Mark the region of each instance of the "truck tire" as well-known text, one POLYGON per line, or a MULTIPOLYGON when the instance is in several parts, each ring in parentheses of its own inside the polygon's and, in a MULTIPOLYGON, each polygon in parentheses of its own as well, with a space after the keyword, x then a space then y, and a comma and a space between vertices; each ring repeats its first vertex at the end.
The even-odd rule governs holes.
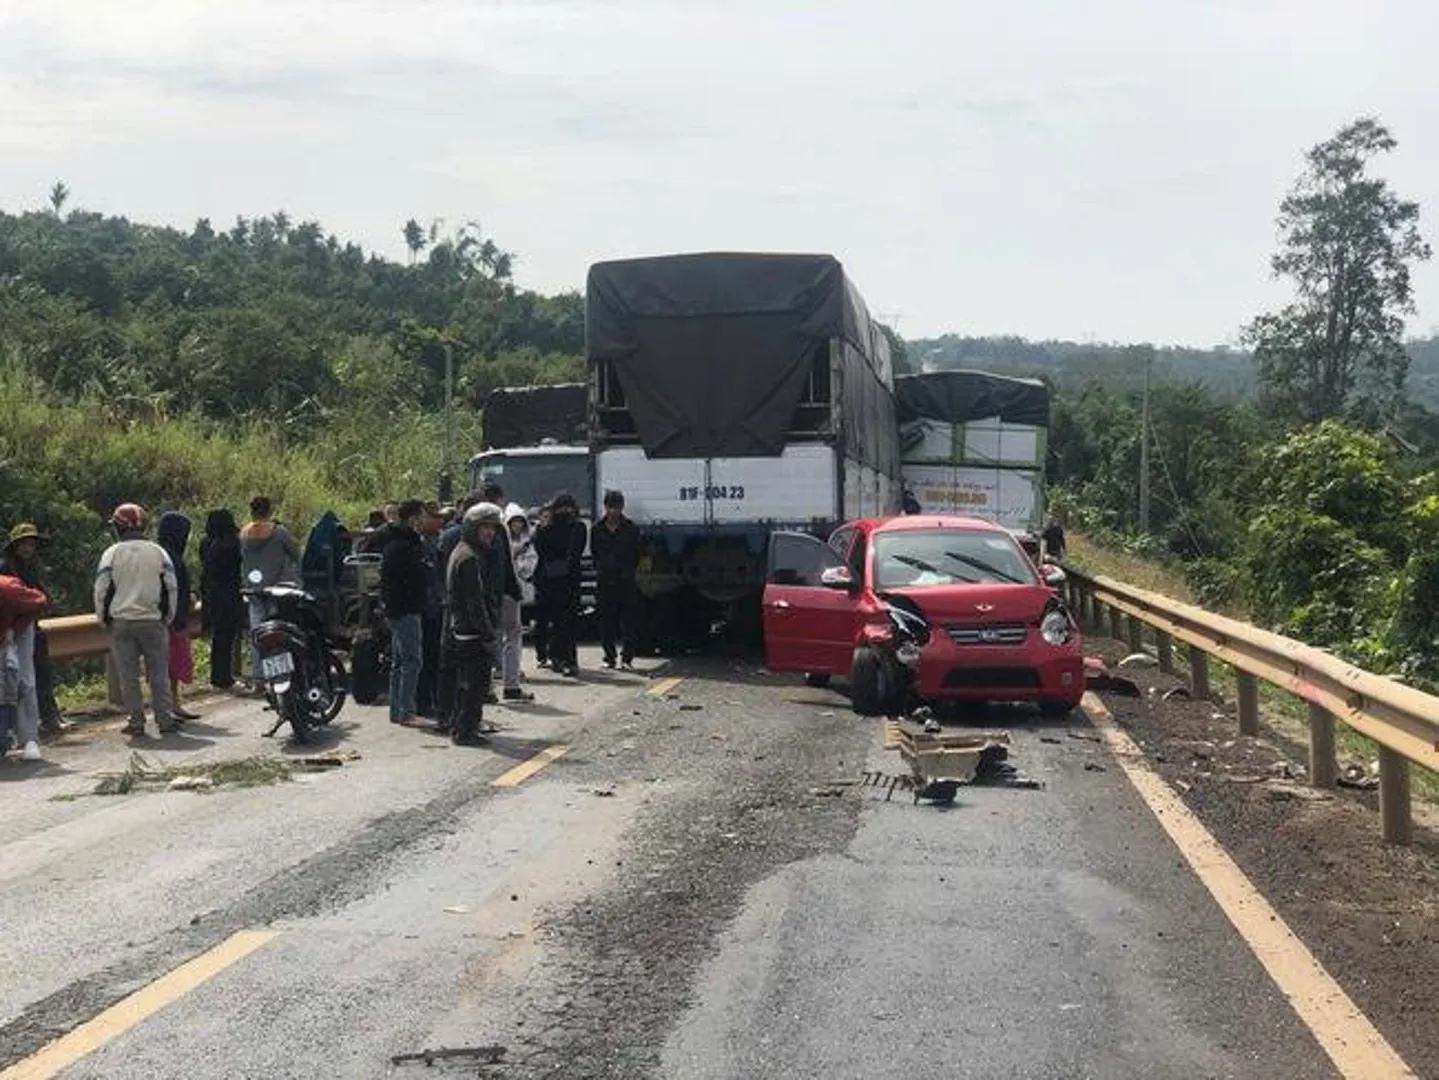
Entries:
POLYGON ((900 670, 893 658, 869 646, 861 646, 853 652, 850 685, 852 710, 859 715, 869 717, 884 717, 898 714, 901 710, 903 695, 903 684, 900 670))
POLYGON ((350 682, 352 695, 357 704, 372 705, 378 700, 381 689, 381 677, 378 644, 372 635, 365 634, 357 636, 354 642, 351 655, 352 669, 350 682))
POLYGON ((831 675, 824 673, 807 673, 804 677, 806 685, 812 688, 821 689, 828 688, 831 682, 831 675))

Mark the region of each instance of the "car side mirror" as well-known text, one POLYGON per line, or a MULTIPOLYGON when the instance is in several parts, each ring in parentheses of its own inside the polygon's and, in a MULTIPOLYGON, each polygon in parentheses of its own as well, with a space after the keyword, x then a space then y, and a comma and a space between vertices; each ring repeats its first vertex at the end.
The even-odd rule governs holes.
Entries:
POLYGON ((1067 580, 1067 576, 1061 567, 1052 563, 1047 563, 1040 569, 1041 577, 1045 584, 1052 588, 1057 588, 1063 585, 1067 580))
POLYGON ((821 572, 820 582, 823 587, 844 591, 848 591, 854 588, 856 583, 849 567, 841 565, 827 568, 821 572))

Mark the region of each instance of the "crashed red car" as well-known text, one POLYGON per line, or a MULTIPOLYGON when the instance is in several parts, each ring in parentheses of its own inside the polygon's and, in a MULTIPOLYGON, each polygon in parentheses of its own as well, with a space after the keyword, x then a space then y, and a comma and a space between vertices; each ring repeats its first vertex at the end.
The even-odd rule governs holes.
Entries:
POLYGON ((826 542, 806 534, 785 532, 772 535, 763 609, 767 662, 772 671, 805 672, 812 685, 823 685, 833 676, 849 677, 854 710, 866 715, 898 715, 921 705, 951 702, 1033 702, 1047 715, 1064 715, 1078 704, 1086 686, 1079 626, 1056 590, 1065 578, 1058 566, 1037 567, 1007 530, 982 520, 953 516, 915 515, 853 522, 837 529, 826 542))

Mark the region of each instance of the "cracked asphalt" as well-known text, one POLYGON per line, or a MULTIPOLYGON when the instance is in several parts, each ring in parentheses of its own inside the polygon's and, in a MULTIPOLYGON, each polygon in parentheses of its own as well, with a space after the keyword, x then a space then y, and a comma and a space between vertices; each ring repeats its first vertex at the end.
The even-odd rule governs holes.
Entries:
MULTIPOLYGON (((0 868, 0 1070, 241 929, 271 928, 278 937, 66 1067, 64 1078, 485 1076, 523 1078, 992 1077, 1331 1077, 1334 1070, 1078 714, 1057 725, 1016 710, 983 718, 1013 731, 1012 762, 1043 789, 965 788, 951 809, 913 805, 908 795, 825 782, 901 768, 877 724, 853 717, 842 697, 761 672, 755 657, 684 660, 657 679, 594 674, 581 686, 537 678, 538 707, 494 712, 505 728, 495 751, 463 751, 385 723, 383 710, 348 707, 339 734, 361 759, 290 784, 202 795, 174 792, 54 801, 81 792, 128 753, 113 732, 78 735, 36 776, 0 769, 8 832, 0 868), (556 742, 568 751, 515 788, 492 783, 518 761, 556 742), (426 1066, 392 1058, 439 1048, 493 1048, 426 1066)), ((198 725, 188 745, 154 751, 161 760, 258 753, 262 721, 252 705, 229 704, 198 725)))

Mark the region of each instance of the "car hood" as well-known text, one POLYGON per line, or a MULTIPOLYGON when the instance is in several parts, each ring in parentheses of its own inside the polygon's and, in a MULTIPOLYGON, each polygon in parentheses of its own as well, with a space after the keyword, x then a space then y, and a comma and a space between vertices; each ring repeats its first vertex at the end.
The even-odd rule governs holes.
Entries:
POLYGON ((1055 601, 1055 595, 1049 588, 1040 585, 985 583, 885 590, 882 596, 903 598, 907 606, 917 607, 927 620, 934 623, 949 624, 1038 623, 1048 605, 1055 601))

